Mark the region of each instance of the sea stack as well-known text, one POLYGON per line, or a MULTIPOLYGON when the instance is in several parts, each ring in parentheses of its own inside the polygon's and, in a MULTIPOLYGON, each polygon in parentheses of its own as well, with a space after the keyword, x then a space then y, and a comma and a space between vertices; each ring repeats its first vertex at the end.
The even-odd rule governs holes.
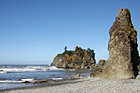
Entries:
POLYGON ((65 51, 63 53, 59 54, 56 56, 51 64, 51 66, 55 66, 59 68, 75 69, 89 69, 94 67, 96 63, 95 60, 95 54, 93 49, 92 51, 89 47, 87 50, 83 49, 80 47, 76 46, 74 51, 70 51, 69 49, 69 51, 65 49, 65 51))
POLYGON ((130 79, 135 78, 138 74, 138 70, 137 66, 139 65, 139 56, 137 48, 138 47, 137 40, 137 32, 134 28, 131 19, 130 11, 127 9, 120 8, 118 11, 115 22, 113 24, 109 32, 110 36, 110 38, 108 46, 109 53, 109 57, 104 66, 101 75, 101 77, 108 79, 130 79))

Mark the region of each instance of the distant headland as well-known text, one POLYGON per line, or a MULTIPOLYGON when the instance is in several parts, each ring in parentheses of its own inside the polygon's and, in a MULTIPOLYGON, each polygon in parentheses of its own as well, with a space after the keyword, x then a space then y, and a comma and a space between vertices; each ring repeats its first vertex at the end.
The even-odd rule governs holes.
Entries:
POLYGON ((93 49, 92 51, 89 47, 86 51, 86 49, 82 49, 81 47, 76 46, 74 51, 71 51, 67 50, 67 47, 63 48, 65 49, 63 53, 57 55, 54 59, 51 65, 54 66, 61 68, 65 68, 78 69, 88 69, 93 68, 96 63, 95 58, 95 54, 93 49))

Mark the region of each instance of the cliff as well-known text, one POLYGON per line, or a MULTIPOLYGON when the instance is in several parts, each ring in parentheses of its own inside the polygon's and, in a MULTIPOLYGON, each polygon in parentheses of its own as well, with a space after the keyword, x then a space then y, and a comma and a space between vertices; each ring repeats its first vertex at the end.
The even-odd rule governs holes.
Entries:
POLYGON ((130 11, 128 9, 124 9, 120 8, 118 11, 116 19, 109 32, 110 36, 109 45, 108 43, 109 57, 107 61, 106 61, 102 71, 97 76, 104 78, 109 78, 124 79, 128 79, 135 78, 138 74, 138 70, 137 66, 139 65, 139 56, 137 48, 138 47, 137 40, 137 32, 134 28, 131 19, 130 11))
POLYGON ((77 46, 76 46, 74 51, 69 51, 65 50, 62 54, 59 54, 56 56, 51 64, 53 66, 55 66, 61 68, 65 68, 80 69, 91 69, 89 68, 94 67, 95 63, 95 55, 94 51, 88 48, 89 49, 85 50, 77 46))

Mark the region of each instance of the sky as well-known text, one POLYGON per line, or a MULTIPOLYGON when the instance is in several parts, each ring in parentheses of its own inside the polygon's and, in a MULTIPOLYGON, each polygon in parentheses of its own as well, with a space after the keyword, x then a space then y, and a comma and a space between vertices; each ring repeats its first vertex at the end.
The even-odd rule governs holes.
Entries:
MULTIPOLYGON (((95 56, 97 64, 100 59, 107 60, 109 55, 108 48, 109 34, 109 30, 113 24, 115 20, 116 15, 119 8, 126 8, 130 9, 131 13, 132 22, 138 34, 137 38, 138 40, 138 45, 140 45, 140 19, 139 21, 140 15, 140 0, 0 0, 0 64, 50 64, 53 60, 53 59, 58 53, 62 53, 64 50, 64 48, 66 45, 68 50, 74 50, 75 46, 78 46, 84 49, 89 48, 95 50, 95 56)), ((138 46, 138 50, 140 51, 140 46, 138 46)))

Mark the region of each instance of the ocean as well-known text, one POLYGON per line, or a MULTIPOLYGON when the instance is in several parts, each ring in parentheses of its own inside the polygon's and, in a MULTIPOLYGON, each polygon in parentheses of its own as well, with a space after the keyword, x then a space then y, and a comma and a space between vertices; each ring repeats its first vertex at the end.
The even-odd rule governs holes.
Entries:
MULTIPOLYGON (((58 68, 54 66, 44 65, 15 65, 11 64, 13 65, 7 64, 9 65, 5 64, 7 65, 0 65, 0 90, 7 89, 17 88, 30 87, 35 86, 39 86, 42 84, 35 84, 32 82, 37 81, 49 79, 56 81, 65 80, 70 79, 77 75, 79 75, 85 77, 89 76, 90 74, 90 70, 80 70, 70 69, 66 69, 58 68), (29 83, 22 83, 25 81, 27 81, 26 80, 31 82, 29 83)), ((43 83, 47 85, 47 81, 46 83, 43 83)))

